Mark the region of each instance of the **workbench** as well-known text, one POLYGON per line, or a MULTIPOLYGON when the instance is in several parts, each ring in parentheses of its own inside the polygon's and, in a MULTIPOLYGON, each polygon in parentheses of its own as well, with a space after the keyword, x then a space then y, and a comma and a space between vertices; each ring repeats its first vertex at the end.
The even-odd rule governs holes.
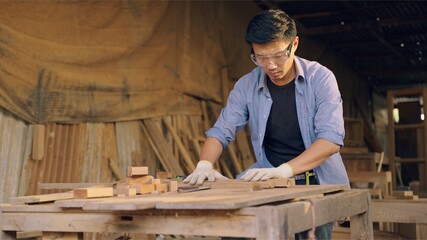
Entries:
POLYGON ((290 188, 280 188, 264 189, 257 191, 244 191, 232 189, 211 189, 200 191, 181 193, 171 193, 88 199, 72 199, 58 200, 49 203, 29 204, 0 204, 0 238, 7 239, 18 231, 67 232, 116 232, 179 235, 190 236, 217 236, 244 237, 262 239, 287 239, 296 233, 350 216, 351 224, 351 239, 373 239, 373 232, 370 211, 371 200, 368 190, 348 190, 346 186, 336 185, 320 185, 315 186, 297 186, 290 188))

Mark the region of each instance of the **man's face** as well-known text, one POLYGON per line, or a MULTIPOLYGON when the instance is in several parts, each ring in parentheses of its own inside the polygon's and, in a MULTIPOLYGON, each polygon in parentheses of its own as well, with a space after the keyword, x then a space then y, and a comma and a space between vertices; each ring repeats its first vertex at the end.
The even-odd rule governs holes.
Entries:
POLYGON ((291 69, 293 65, 294 55, 296 49, 298 45, 298 36, 290 42, 283 40, 277 40, 263 44, 257 44, 253 43, 252 46, 254 53, 254 58, 257 63, 264 71, 270 78, 274 83, 279 84, 285 84, 291 81, 293 79, 287 79, 294 76, 290 76, 291 69))

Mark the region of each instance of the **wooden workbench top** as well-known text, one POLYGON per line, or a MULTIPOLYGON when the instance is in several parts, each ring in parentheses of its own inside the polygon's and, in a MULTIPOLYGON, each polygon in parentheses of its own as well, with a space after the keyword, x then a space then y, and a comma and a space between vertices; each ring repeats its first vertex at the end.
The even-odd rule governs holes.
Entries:
POLYGON ((46 204, 24 205, 1 205, 1 211, 6 212, 15 210, 19 208, 21 211, 25 209, 29 211, 45 211, 60 210, 74 208, 93 211, 127 211, 131 210, 156 209, 215 209, 219 210, 224 209, 234 209, 284 201, 301 198, 303 199, 328 193, 331 193, 347 189, 346 185, 317 185, 315 186, 297 186, 290 188, 280 188, 264 189, 257 191, 241 191, 233 189, 211 189, 199 191, 182 193, 168 193, 158 194, 140 195, 128 197, 115 197, 84 199, 76 199, 56 200, 50 207, 46 207, 46 204))

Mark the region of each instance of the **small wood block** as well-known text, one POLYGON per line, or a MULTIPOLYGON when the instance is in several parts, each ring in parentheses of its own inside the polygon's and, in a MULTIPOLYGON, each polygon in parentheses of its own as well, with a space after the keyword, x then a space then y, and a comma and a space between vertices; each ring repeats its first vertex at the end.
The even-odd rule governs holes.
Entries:
MULTIPOLYGON (((126 184, 118 184, 116 187, 116 192, 115 192, 117 196, 132 196, 136 195, 137 191, 138 190, 134 187, 130 185, 126 184)), ((140 186, 139 184, 138 186, 140 186)))
POLYGON ((137 176, 142 176, 150 174, 148 172, 148 167, 128 167, 127 171, 127 175, 128 177, 137 176))
POLYGON ((139 184, 153 184, 153 176, 149 175, 144 175, 146 176, 142 176, 136 177, 138 176, 133 177, 129 177, 126 179, 126 183, 130 185, 139 184))
POLYGON ((113 188, 111 187, 104 187, 100 188, 88 188, 74 189, 73 192, 73 197, 76 199, 83 199, 101 197, 109 197, 113 196, 113 188))
POLYGON ((158 184, 154 184, 154 187, 155 191, 158 191, 163 193, 168 191, 168 184, 164 183, 160 183, 158 184))
POLYGON ((286 178, 284 179, 270 179, 266 181, 269 182, 274 185, 273 186, 277 188, 284 187, 295 187, 295 179, 293 178, 286 178))
POLYGON ((132 184, 134 185, 129 185, 130 187, 135 189, 136 193, 137 194, 141 194, 141 184, 132 184))
POLYGON ((270 189, 275 187, 275 184, 271 181, 267 180, 265 181, 260 181, 256 182, 261 186, 262 189, 270 189))
POLYGON ((148 194, 152 193, 155 189, 153 184, 141 184, 140 187, 140 194, 148 194))
POLYGON ((178 182, 176 181, 170 181, 169 184, 169 191, 172 192, 177 192, 178 190, 178 182))
POLYGON ((155 178, 153 181, 153 182, 156 186, 156 184, 161 184, 162 182, 162 180, 160 179, 155 178))
POLYGON ((173 173, 169 172, 156 172, 156 178, 161 179, 170 179, 174 178, 174 177, 173 173))
POLYGON ((136 188, 132 187, 131 186, 128 190, 128 192, 126 196, 134 196, 138 193, 137 192, 136 188))

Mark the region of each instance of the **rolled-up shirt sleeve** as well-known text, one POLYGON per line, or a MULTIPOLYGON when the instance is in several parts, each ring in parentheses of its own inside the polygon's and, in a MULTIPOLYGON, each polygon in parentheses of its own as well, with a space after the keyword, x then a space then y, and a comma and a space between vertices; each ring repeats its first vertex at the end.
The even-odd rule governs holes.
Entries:
POLYGON ((220 141, 224 148, 226 148, 230 142, 234 140, 236 132, 242 128, 247 124, 248 118, 248 111, 246 101, 246 92, 247 90, 244 81, 238 81, 229 95, 226 106, 222 109, 218 118, 216 122, 213 127, 206 132, 206 137, 212 137, 216 138, 220 141))
POLYGON ((313 86, 316 100, 316 104, 314 120, 315 133, 316 137, 324 139, 341 146, 344 144, 343 140, 345 136, 343 117, 343 111, 341 94, 340 94, 336 79, 333 73, 326 70, 324 74, 319 74, 320 76, 313 86))

